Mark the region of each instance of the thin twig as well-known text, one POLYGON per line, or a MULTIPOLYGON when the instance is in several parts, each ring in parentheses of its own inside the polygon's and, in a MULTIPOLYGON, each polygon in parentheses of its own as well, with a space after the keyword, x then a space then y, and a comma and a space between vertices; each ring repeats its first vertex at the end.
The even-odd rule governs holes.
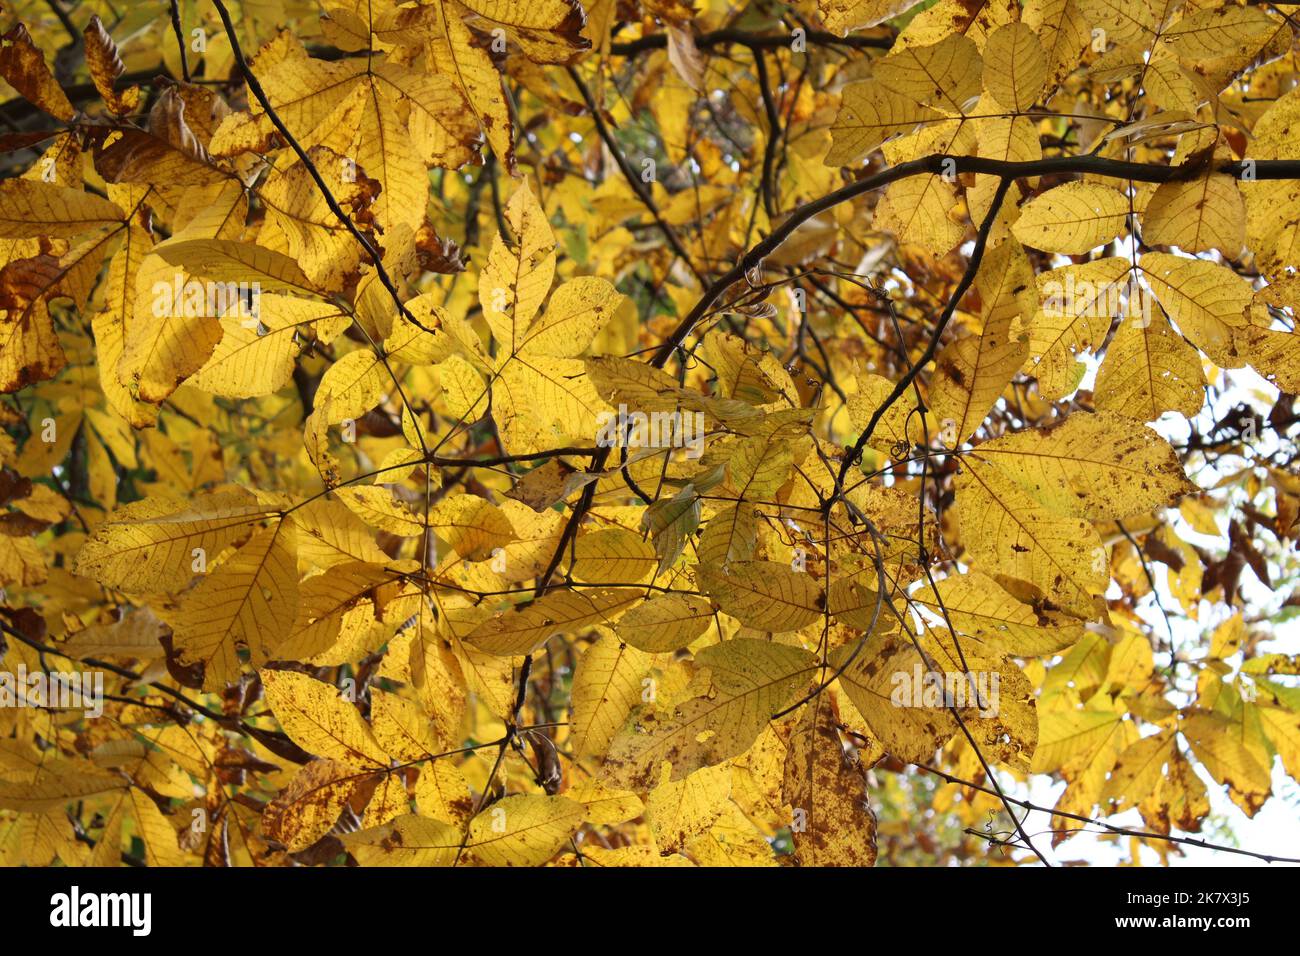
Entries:
POLYGON ((171 25, 176 38, 183 78, 186 83, 191 82, 191 75, 188 63, 183 31, 180 16, 178 0, 169 0, 171 25))

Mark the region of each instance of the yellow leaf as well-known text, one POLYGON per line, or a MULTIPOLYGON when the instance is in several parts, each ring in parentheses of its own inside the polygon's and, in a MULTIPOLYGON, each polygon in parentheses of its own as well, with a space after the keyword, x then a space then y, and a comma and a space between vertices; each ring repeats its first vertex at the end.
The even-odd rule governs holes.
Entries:
POLYGON ((669 593, 656 596, 634 607, 623 616, 616 626, 617 634, 628 644, 651 653, 661 653, 685 647, 705 632, 713 622, 713 609, 707 601, 695 595, 669 593))
POLYGON ((1228 789, 1230 797, 1248 817, 1254 817, 1271 792, 1270 768, 1267 763, 1267 755, 1258 744, 1253 746, 1247 734, 1243 715, 1236 720, 1230 720, 1218 714, 1198 712, 1183 720, 1179 728, 1191 745, 1192 751, 1213 778, 1228 789))
POLYGON ((963 35, 950 35, 929 46, 911 47, 883 58, 876 63, 873 75, 875 79, 919 104, 949 113, 961 113, 967 102, 979 96, 982 67, 980 54, 973 40, 963 35))
POLYGON ((1160 785, 1166 763, 1171 761, 1176 748, 1175 736, 1170 730, 1137 741, 1127 748, 1119 757, 1102 791, 1101 798, 1110 812, 1120 812, 1147 799, 1160 785))
POLYGON ((1262 376, 1277 386, 1282 391, 1293 395, 1300 388, 1300 334, 1295 331, 1276 331, 1253 326, 1232 330, 1234 347, 1262 376))
POLYGON ((110 408, 133 426, 142 427, 153 424, 157 416, 157 408, 136 400, 119 378, 119 370, 124 354, 127 323, 132 321, 136 314, 136 275, 153 241, 147 232, 133 222, 126 231, 122 246, 110 261, 104 296, 104 310, 94 317, 92 327, 97 348, 100 384, 110 408))
POLYGON ((1139 261, 1139 266, 1161 305, 1183 333, 1217 362, 1238 368, 1242 361, 1231 361, 1232 329, 1248 324, 1245 313, 1251 302, 1253 291, 1248 281, 1223 265, 1198 259, 1185 258, 1163 253, 1145 253, 1139 261))
POLYGON ((1300 779, 1300 715, 1290 711, 1269 707, 1259 707, 1257 711, 1264 731, 1280 757, 1287 773, 1294 779, 1300 779))
POLYGON ((647 733, 624 731, 610 745, 600 779, 626 789, 649 790, 660 781, 660 769, 665 761, 672 763, 670 781, 677 781, 702 767, 716 765, 747 750, 777 712, 810 680, 815 657, 801 648, 740 637, 705 649, 696 656, 697 664, 709 670, 710 694, 688 699, 678 706, 672 716, 654 722, 647 733))
POLYGON ((1161 39, 1181 58, 1194 65, 1203 61, 1216 59, 1243 42, 1278 28, 1279 23, 1258 7, 1227 7, 1194 11, 1167 27, 1161 34, 1161 39))
POLYGON ((1036 280, 1041 301, 1029 325, 1029 352, 1038 360, 1033 369, 1041 395, 1049 399, 1059 399, 1076 390, 1085 368, 1074 357, 1085 351, 1098 348, 1104 339, 1113 317, 1120 310, 1121 278, 1130 270, 1130 262, 1120 257, 1108 257, 1081 264, 1062 267, 1037 275, 1036 280))
POLYGON ((83 191, 37 180, 9 177, 0 183, 0 239, 35 237, 69 237, 100 227, 123 222, 127 217, 114 202, 83 191))
POLYGON ((1089 23, 1075 0, 1025 0, 1020 17, 1036 34, 1046 55, 1049 85, 1055 87, 1069 73, 1079 66, 1079 57, 1090 37, 1089 23))
POLYGON ((124 788, 128 782, 119 776, 96 772, 89 773, 60 766, 56 770, 43 768, 42 775, 34 781, 0 779, 0 808, 27 813, 57 809, 76 800, 124 788))
POLYGON ((331 424, 360 417, 376 405, 392 381, 382 360, 369 350, 359 349, 348 353, 329 366, 321 380, 314 399, 316 414, 322 415, 324 421, 331 424))
POLYGON ((488 653, 501 656, 530 654, 556 634, 572 632, 578 628, 593 624, 608 624, 642 598, 642 592, 634 588, 594 588, 577 591, 554 591, 521 608, 497 613, 472 630, 465 638, 468 643, 488 653))
POLYGON ((417 703, 395 694, 372 687, 370 691, 371 707, 371 721, 375 740, 384 753, 399 761, 413 761, 426 759, 447 750, 450 738, 436 736, 434 722, 417 703))
MULTIPOLYGON (((893 391, 894 384, 883 376, 867 373, 857 376, 858 390, 849 396, 848 413, 854 427, 863 431, 874 415, 893 391)), ((909 413, 914 406, 914 400, 904 394, 892 403, 877 422, 868 443, 870 447, 888 452, 900 444, 908 448, 911 443, 907 432, 909 413)))
POLYGON ((731 767, 724 765, 702 768, 681 780, 662 783, 651 791, 645 801, 645 815, 659 852, 664 853, 680 850, 690 841, 708 831, 724 813, 731 788, 731 767))
POLYGON ((1106 243, 1120 234, 1124 227, 1129 211, 1129 200, 1119 191, 1111 187, 1092 183, 1074 182, 1055 187, 1035 198, 1021 208, 1021 215, 1012 228, 1014 235, 1025 245, 1051 252, 1081 254, 1106 243))
POLYGON ((742 439, 735 444, 728 463, 728 479, 740 498, 755 501, 769 501, 789 478, 796 454, 796 437, 802 429, 796 426, 792 428, 776 428, 769 432, 742 439))
POLYGON ((315 292, 315 287, 303 273, 295 259, 254 244, 225 239, 202 238, 167 241, 154 247, 153 253, 169 265, 182 269, 189 273, 220 282, 249 285, 256 283, 266 292, 315 292))
MULTIPOLYGON (((15 821, 18 832, 18 848, 19 858, 26 866, 51 866, 57 858, 67 866, 79 865, 86 850, 85 846, 78 843, 69 816, 61 811, 37 814, 24 814, 15 821)), ((118 859, 110 859, 107 865, 116 865, 118 859)))
POLYGON ((851 644, 842 645, 831 653, 830 662, 839 673, 838 682, 856 709, 866 721, 872 737, 887 751, 908 762, 929 762, 935 753, 958 729, 955 721, 944 707, 926 706, 923 698, 902 703, 906 699, 898 693, 906 681, 909 686, 928 669, 920 655, 905 636, 890 635, 878 641, 873 640, 858 648, 851 644))
POLYGON ((1066 771, 1087 763, 1093 754, 1106 743, 1121 723, 1120 716, 1107 710, 1051 710, 1040 716, 1038 746, 1034 754, 1032 772, 1041 773, 1060 769, 1066 771))
POLYGON ((785 762, 782 798, 793 810, 792 836, 796 860, 803 866, 873 866, 876 859, 876 818, 868 803, 866 776, 857 755, 847 753, 840 741, 834 714, 828 702, 819 701, 807 708, 791 735, 785 762))
POLYGON ((583 815, 582 805, 563 797, 531 795, 516 795, 506 797, 486 808, 469 822, 467 846, 476 858, 490 866, 537 866, 549 860, 566 843, 581 824, 583 815))
POLYGON ((202 367, 212 353, 222 334, 219 318, 226 309, 239 310, 238 286, 209 285, 186 274, 151 251, 140 263, 134 278, 133 313, 125 316, 123 348, 115 372, 125 392, 124 400, 134 398, 157 404, 169 397, 180 383, 202 367))
POLYGON ((914 594, 914 600, 942 619, 947 619, 958 632, 978 638, 989 646, 1016 657, 1034 657, 1058 653, 1077 641, 1083 634, 1083 626, 1068 620, 1042 619, 1032 607, 1022 604, 985 574, 973 571, 966 574, 953 575, 937 580, 934 586, 922 588, 914 594))
POLYGON ((658 566, 658 558, 652 545, 637 534, 622 528, 611 528, 580 536, 573 546, 573 563, 569 573, 577 580, 595 584, 622 585, 643 583, 652 579, 658 566))
POLYGON ((128 591, 178 591, 198 572, 196 564, 216 559, 225 547, 247 534, 250 528, 273 512, 242 490, 197 496, 191 503, 147 499, 122 507, 89 538, 76 557, 75 573, 90 576, 105 586, 128 591))
POLYGON ((579 758, 601 755, 622 726, 634 707, 643 700, 643 682, 649 674, 650 656, 637 648, 622 643, 616 638, 604 634, 586 649, 574 670, 571 692, 571 729, 573 751, 579 758))
POLYGON ((501 160, 506 170, 513 173, 515 165, 513 143, 515 134, 510 111, 502 89, 502 78, 485 49, 481 47, 464 21, 459 6, 444 0, 432 4, 438 30, 430 51, 435 73, 451 76, 464 94, 471 111, 477 118, 493 151, 501 160))
POLYGON ((588 778, 572 786, 565 795, 584 804, 586 822, 596 826, 614 826, 642 815, 645 808, 641 800, 633 793, 607 788, 594 778, 588 778))
MULTIPOLYGON (((372 82, 377 88, 390 87, 392 93, 399 94, 402 102, 410 105, 409 135, 423 163, 452 169, 460 167, 472 157, 477 137, 476 122, 453 78, 442 74, 420 72, 384 59, 373 69, 372 82)), ((381 101, 386 105, 397 98, 386 97, 381 101)))
POLYGON ((1155 309, 1148 294, 1143 291, 1137 298, 1141 304, 1135 307, 1133 298, 1119 328, 1107 349, 1098 372, 1094 392, 1094 403, 1097 410, 1123 415, 1141 421, 1154 421, 1170 410, 1189 418, 1196 415, 1204 404, 1206 380, 1199 355, 1181 336, 1177 335, 1159 310, 1155 309))
POLYGON ((1154 664, 1153 652, 1150 641, 1145 634, 1131 633, 1124 633, 1124 635, 1113 648, 1104 682, 1111 687, 1141 691, 1151 676, 1154 664))
POLYGON ((120 619, 110 624, 98 624, 87 627, 70 636, 62 646, 76 657, 122 657, 140 660, 147 660, 162 656, 163 648, 159 640, 164 631, 164 625, 149 608, 138 608, 128 612, 120 619))
POLYGON ((334 826, 343 810, 359 791, 363 792, 373 780, 373 771, 358 772, 351 763, 322 759, 309 762, 284 786, 262 813, 262 826, 267 837, 283 845, 291 852, 302 851, 314 844, 334 826))
POLYGON ((328 574, 317 575, 303 581, 298 590, 298 616, 280 639, 274 642, 269 654, 280 659, 302 659, 314 657, 335 645, 346 628, 351 611, 361 608, 358 618, 374 623, 373 589, 393 579, 393 572, 387 570, 386 564, 348 561, 333 565, 328 574))
POLYGON ((1031 584, 1060 607, 1078 617, 1093 617, 1093 596, 1102 594, 1109 580, 1109 563, 1100 538, 1089 521, 1053 514, 997 468, 970 461, 957 480, 956 509, 961 541, 974 563, 987 572, 1004 574, 1031 584))
MULTIPOLYGON (((930 683, 937 690, 939 702, 957 709, 978 750, 989 761, 1007 766, 1019 773, 1029 773, 1038 738, 1037 697, 1029 678, 1016 665, 981 642, 970 638, 960 639, 945 629, 936 627, 921 635, 920 644, 930 665, 930 673, 921 675, 921 701, 929 706, 930 683)), ((912 706, 916 706, 916 671, 912 675, 912 706)))
POLYGON ((1216 248, 1229 258, 1237 258, 1246 240, 1246 204, 1235 179, 1225 174, 1213 173, 1191 181, 1173 181, 1160 185, 1147 204, 1142 216, 1143 237, 1152 244, 1177 246, 1187 252, 1203 252, 1216 248))
POLYGON ((544 312, 523 331, 516 325, 515 352, 533 355, 538 354, 561 358, 577 357, 586 351, 592 340, 607 323, 624 299, 607 280, 595 277, 578 277, 559 286, 551 296, 544 312))
POLYGON ((921 246, 936 257, 947 255, 961 240, 965 230, 950 215, 959 202, 955 187, 939 176, 913 176, 892 183, 876 208, 873 224, 877 230, 892 232, 905 242, 921 246))
POLYGON ((824 613, 826 598, 821 586, 812 574, 793 570, 789 565, 766 561, 734 562, 725 572, 704 567, 698 569, 701 588, 717 601, 722 610, 748 626, 762 630, 784 632, 795 631, 820 619, 824 613))
POLYGON ((305 750, 323 758, 359 768, 387 767, 390 759, 376 740, 370 727, 338 688, 296 671, 259 670, 268 703, 286 734, 305 750))
POLYGON ((920 124, 942 118, 942 114, 901 93, 877 83, 868 81, 849 85, 843 90, 840 109, 832 126, 833 144, 825 159, 826 164, 832 166, 847 166, 859 160, 893 137, 910 132, 920 124))
POLYGON ((759 519, 755 505, 749 502, 739 502, 733 506, 726 507, 710 518, 699 538, 696 554, 700 563, 725 568, 735 561, 746 561, 753 558, 757 543, 759 519))
POLYGON ((545 214, 527 183, 517 188, 505 207, 506 221, 518 240, 518 247, 513 251, 500 235, 494 236, 487 260, 479 276, 479 298, 483 313, 494 338, 508 356, 517 353, 524 342, 524 335, 550 289, 555 273, 555 240, 545 214))
POLYGON ((184 866, 186 856, 179 848, 177 831, 169 820, 146 794, 134 788, 129 792, 135 821, 136 834, 144 844, 146 861, 149 866, 171 867, 184 866))
POLYGON ((1015 20, 1019 14, 1017 0, 984 0, 978 3, 971 3, 966 0, 938 0, 938 2, 913 16, 895 42, 895 48, 905 48, 935 42, 950 35, 962 35, 970 38, 978 49, 983 49, 991 32, 998 27, 1015 20))
POLYGON ((340 840, 361 866, 443 867, 453 865, 461 845, 461 833, 447 823, 413 814, 405 814, 382 826, 342 835, 340 840))
POLYGON ((300 566, 304 571, 313 568, 323 569, 351 561, 382 563, 389 559, 375 544, 372 533, 341 502, 320 498, 295 509, 293 519, 298 528, 298 550, 300 566))
POLYGON ((1185 476, 1176 453, 1164 439, 1145 426, 1109 413, 1075 414, 1044 428, 1019 431, 979 445, 962 460, 974 470, 976 462, 992 464, 1047 510, 1055 514, 1100 520, 1134 515, 1174 503, 1179 497, 1198 490, 1185 476))
POLYGON ((697 866, 710 867, 777 867, 773 848, 734 801, 723 806, 723 811, 707 832, 688 841, 683 850, 694 860, 697 866))
POLYGON ((371 485, 354 485, 335 489, 333 493, 359 517, 368 524, 392 534, 408 537, 424 533, 425 526, 423 514, 417 514, 396 498, 392 490, 386 487, 371 485))
POLYGON ((960 338, 946 345, 936 357, 936 375, 930 402, 935 416, 940 422, 939 442, 952 447, 960 446, 979 427, 1029 355, 1028 339, 1019 331, 1033 312, 1032 270, 1023 249, 1018 242, 1009 239, 987 253, 976 281, 982 307, 982 330, 979 335, 960 338))
POLYGON ((223 335, 212 355, 189 383, 218 395, 241 398, 271 394, 287 384, 290 379, 298 352, 315 322, 338 315, 340 310, 328 305, 282 295, 264 294, 259 297, 258 316, 228 315, 221 319, 223 335))
POLYGON ((205 689, 215 692, 239 678, 240 664, 236 651, 242 647, 249 649, 255 666, 267 659, 270 645, 292 625, 297 610, 298 592, 295 528, 291 522, 279 521, 274 526, 258 530, 235 554, 204 575, 200 583, 183 597, 173 625, 175 644, 185 662, 203 661, 205 689))
POLYGON ((502 548, 515 539, 515 532, 509 520, 501 510, 485 499, 474 495, 460 494, 446 498, 428 511, 428 526, 441 538, 449 543, 456 553, 471 561, 480 561, 490 556, 495 549, 502 548))
POLYGON ((0 76, 24 98, 40 109, 63 121, 71 121, 77 113, 63 89, 45 62, 45 57, 22 22, 18 22, 4 35, 0 51, 0 76))
POLYGON ((1198 832, 1211 809, 1205 784, 1197 774, 1191 763, 1180 753, 1175 751, 1162 778, 1151 796, 1141 802, 1140 808, 1144 821, 1154 832, 1169 834, 1174 827, 1187 832, 1198 832))
POLYGON ((985 88, 1001 106, 1010 111, 1021 112, 1027 110, 1037 102, 1047 76, 1047 60, 1036 33, 1024 23, 1012 23, 1000 27, 989 35, 983 50, 984 60, 983 80, 985 88))
POLYGON ((1152 4, 1145 2, 1132 3, 1125 0, 1076 0, 1085 20, 1105 30, 1108 41, 1123 44, 1133 44, 1145 47, 1160 26, 1157 12, 1152 4))
POLYGON ((916 0, 818 0, 817 6, 822 19, 827 28, 843 35, 855 30, 873 26, 901 13, 913 5, 916 0))
POLYGON ((427 762, 421 769, 415 788, 415 798, 421 815, 450 823, 461 828, 473 814, 474 806, 468 784, 459 768, 445 760, 427 762))
POLYGON ((589 444, 599 431, 597 414, 602 404, 591 382, 584 374, 583 361, 531 354, 512 357, 503 368, 492 389, 493 412, 498 421, 506 447, 513 453, 529 453, 556 447, 589 444))

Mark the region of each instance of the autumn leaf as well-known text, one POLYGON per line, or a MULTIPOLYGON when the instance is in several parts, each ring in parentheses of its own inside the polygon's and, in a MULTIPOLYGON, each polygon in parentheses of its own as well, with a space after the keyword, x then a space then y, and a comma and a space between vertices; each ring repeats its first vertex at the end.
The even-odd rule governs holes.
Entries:
MULTIPOLYGON (((669 0, 327 0, 323 3, 19 4, 0 24, 0 542, 0 863, 17 866, 440 867, 604 867, 1149 865, 1217 851, 1282 862, 1265 835, 1300 768, 1295 613, 1300 500, 1293 449, 1300 435, 1300 186, 1294 16, 1265 4, 1154 5, 1113 0, 818 0, 791 5, 669 0), (86 698, 17 700, 21 673, 86 698)), ((543 939, 549 917, 534 905, 522 924, 543 939)))
POLYGON ((747 749, 769 721, 809 677, 812 660, 808 652, 798 648, 747 639, 737 639, 702 651, 697 660, 709 673, 712 695, 690 698, 678 706, 674 714, 645 733, 625 732, 611 742, 604 767, 604 780, 632 789, 653 789, 664 761, 672 764, 670 780, 676 781, 700 767, 712 766, 747 749))
POLYGON ((387 766, 389 758, 376 741, 373 732, 353 706, 334 690, 323 683, 299 672, 263 670, 260 674, 269 704, 287 733, 303 748, 324 758, 359 767, 387 766))

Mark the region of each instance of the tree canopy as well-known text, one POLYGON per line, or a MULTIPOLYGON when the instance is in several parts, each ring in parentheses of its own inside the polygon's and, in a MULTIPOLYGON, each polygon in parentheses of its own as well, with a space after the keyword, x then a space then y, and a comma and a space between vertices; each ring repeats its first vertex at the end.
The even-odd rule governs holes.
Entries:
POLYGON ((1163 861, 1192 844, 1269 859, 1271 848, 1219 837, 1275 799, 1274 779, 1300 779, 1300 646, 1296 646, 1300 352, 1300 6, 1225 0, 320 0, 27 0, 0 10, 0 862, 13 864, 537 866, 1031 864, 1070 861, 1083 830, 1106 832, 1125 861, 1163 861), (1030 799, 1041 780, 1064 786, 1047 806, 1030 799), (1039 810, 1051 832, 1023 826, 1039 810))

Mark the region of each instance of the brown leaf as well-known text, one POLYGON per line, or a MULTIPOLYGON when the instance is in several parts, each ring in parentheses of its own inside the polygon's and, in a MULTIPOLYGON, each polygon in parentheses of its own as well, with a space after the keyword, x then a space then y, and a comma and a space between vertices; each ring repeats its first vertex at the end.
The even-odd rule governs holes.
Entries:
MULTIPOLYGON (((790 734, 784 772, 782 799, 794 810, 790 826, 795 848, 795 862, 802 866, 857 867, 874 865, 876 857, 876 817, 867 800, 865 772, 857 754, 847 752, 841 743, 834 714, 828 698, 823 697, 808 706, 790 734)), ((882 755, 878 749, 873 757, 882 755)))
POLYGON ((23 24, 19 23, 0 38, 0 75, 29 102, 60 120, 69 121, 77 114, 75 109, 47 66, 44 56, 23 24))
POLYGON ((139 89, 133 86, 120 95, 114 88, 115 82, 126 70, 119 56, 116 45, 97 14, 93 15, 84 30, 85 54, 92 81, 110 111, 118 115, 124 115, 135 109, 139 99, 139 89))

